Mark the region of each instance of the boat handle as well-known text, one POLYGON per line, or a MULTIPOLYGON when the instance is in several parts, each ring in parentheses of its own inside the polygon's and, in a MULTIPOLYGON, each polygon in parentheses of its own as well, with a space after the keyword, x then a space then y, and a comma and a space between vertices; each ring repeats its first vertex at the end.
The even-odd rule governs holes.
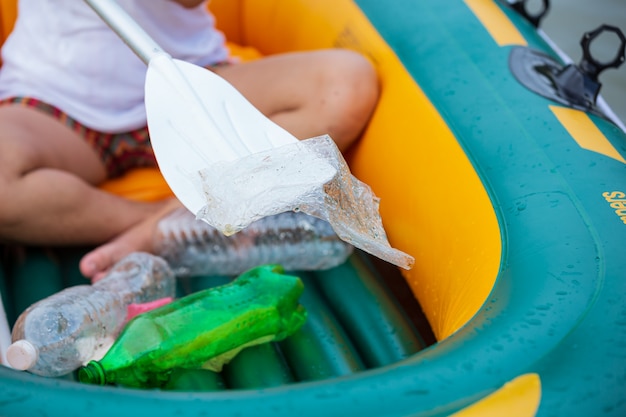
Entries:
POLYGON ((582 47, 582 58, 579 67, 585 74, 596 82, 600 73, 609 68, 619 68, 626 59, 626 38, 623 32, 617 27, 604 24, 594 30, 585 33, 581 39, 580 43, 582 47), (616 34, 620 41, 615 57, 610 62, 601 62, 593 57, 591 50, 591 45, 592 41, 600 36, 604 32, 612 32, 616 34))

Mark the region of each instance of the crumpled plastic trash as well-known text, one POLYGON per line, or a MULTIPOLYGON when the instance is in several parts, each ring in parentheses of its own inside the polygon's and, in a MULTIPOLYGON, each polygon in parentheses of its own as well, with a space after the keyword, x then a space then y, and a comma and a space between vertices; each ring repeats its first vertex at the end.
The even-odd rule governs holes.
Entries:
POLYGON ((277 147, 242 157, 233 161, 222 161, 212 164, 199 172, 198 184, 206 199, 206 205, 195 215, 226 235, 231 235, 243 229, 251 223, 263 217, 289 211, 301 211, 329 222, 341 239, 381 259, 406 269, 413 267, 414 257, 390 246, 379 213, 379 201, 369 186, 352 175, 339 149, 328 135, 324 135, 277 147))

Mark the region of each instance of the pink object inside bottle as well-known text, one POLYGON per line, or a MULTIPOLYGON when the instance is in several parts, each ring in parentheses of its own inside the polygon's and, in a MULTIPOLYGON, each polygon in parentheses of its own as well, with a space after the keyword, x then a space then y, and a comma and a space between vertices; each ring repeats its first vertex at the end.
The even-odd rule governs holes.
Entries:
POLYGON ((127 314, 126 321, 130 320, 139 314, 149 311, 167 304, 173 301, 173 297, 167 297, 159 299, 150 302, 142 303, 133 303, 127 306, 127 314))

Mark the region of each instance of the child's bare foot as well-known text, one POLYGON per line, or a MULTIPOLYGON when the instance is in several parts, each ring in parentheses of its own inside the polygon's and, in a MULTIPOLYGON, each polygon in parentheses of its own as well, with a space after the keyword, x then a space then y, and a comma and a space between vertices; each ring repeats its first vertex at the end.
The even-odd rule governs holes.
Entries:
POLYGON ((172 199, 165 204, 157 211, 143 221, 130 228, 112 240, 100 246, 83 256, 80 262, 79 267, 82 274, 93 282, 95 282, 103 278, 111 267, 120 260, 129 254, 136 251, 153 252, 154 235, 158 222, 167 214, 173 210, 181 206, 180 202, 176 199, 172 199))

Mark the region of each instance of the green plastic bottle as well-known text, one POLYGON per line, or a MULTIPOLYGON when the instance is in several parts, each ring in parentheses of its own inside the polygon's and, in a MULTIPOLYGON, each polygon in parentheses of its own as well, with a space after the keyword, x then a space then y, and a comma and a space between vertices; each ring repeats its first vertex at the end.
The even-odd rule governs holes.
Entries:
POLYGON ((249 270, 230 283, 194 293, 151 311, 139 315, 130 321, 106 355, 99 361, 92 361, 79 370, 79 381, 100 385, 113 384, 134 387, 162 387, 167 383, 173 368, 218 370, 243 348, 262 343, 281 340, 292 334, 302 326, 306 318, 306 312, 298 300, 304 288, 300 278, 284 274, 283 268, 278 265, 266 265, 249 270))

